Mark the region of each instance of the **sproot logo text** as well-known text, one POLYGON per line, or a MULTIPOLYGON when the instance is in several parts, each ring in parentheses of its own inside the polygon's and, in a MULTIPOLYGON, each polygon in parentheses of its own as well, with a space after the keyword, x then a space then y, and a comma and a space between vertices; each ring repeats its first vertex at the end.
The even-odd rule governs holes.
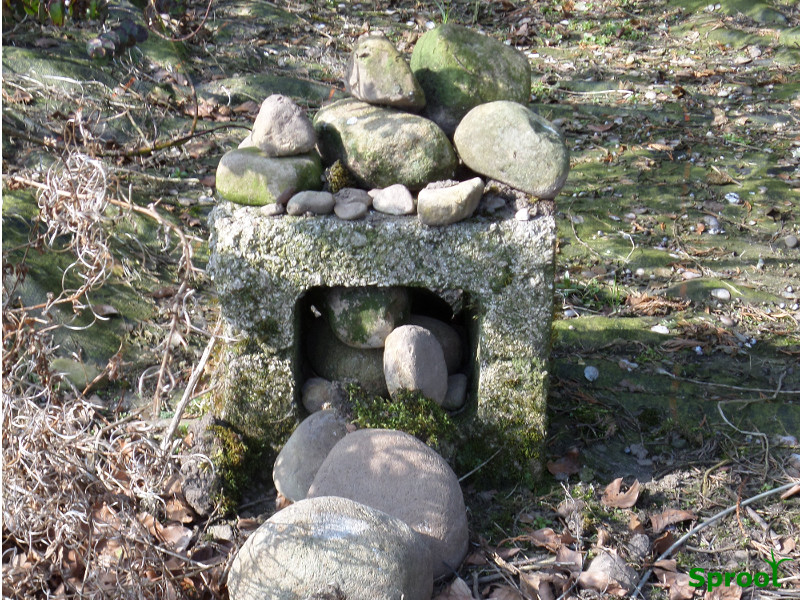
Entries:
POLYGON ((744 571, 736 572, 707 571, 697 567, 690 569, 689 574, 690 579, 689 586, 699 588, 705 588, 710 591, 718 587, 728 587, 735 583, 740 587, 748 587, 754 585, 760 588, 773 587, 780 588, 778 568, 780 564, 792 559, 787 558, 775 559, 774 552, 771 551, 772 560, 765 560, 771 567, 771 574, 761 571, 753 573, 744 571))

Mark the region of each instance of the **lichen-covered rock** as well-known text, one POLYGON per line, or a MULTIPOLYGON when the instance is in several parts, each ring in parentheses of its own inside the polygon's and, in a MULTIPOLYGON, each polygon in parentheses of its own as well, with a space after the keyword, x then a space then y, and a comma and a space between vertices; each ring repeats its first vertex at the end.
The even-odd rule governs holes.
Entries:
POLYGON ((335 444, 347 434, 346 422, 332 410, 324 410, 308 416, 295 430, 279 453, 273 468, 273 479, 276 489, 285 497, 294 502, 304 499, 319 467, 335 444))
POLYGON ((391 106, 404 109, 418 110, 425 106, 424 93, 405 60, 390 41, 382 34, 370 34, 360 38, 349 59, 345 81, 345 90, 357 99, 372 104, 391 106))
POLYGON ((233 560, 227 582, 230 600, 304 600, 314 598, 388 600, 430 600, 433 582, 431 563, 425 540, 400 519, 343 497, 317 497, 298 502, 274 514, 247 539, 233 560))
POLYGON ((561 135, 551 123, 521 104, 507 101, 497 101, 475 107, 462 120, 455 132, 454 141, 459 154, 466 165, 478 173, 502 182, 539 198, 553 198, 563 186, 569 173, 569 151, 561 135), (486 148, 493 148, 487 153, 486 148))
POLYGON ((422 536, 428 543, 435 577, 450 573, 458 568, 468 549, 468 529, 466 511, 458 478, 442 457, 415 437, 399 431, 376 429, 362 429, 350 434, 336 444, 320 467, 309 491, 308 497, 335 496, 351 499, 401 519, 422 536))
MULTIPOLYGON (((410 65, 425 93, 427 103, 424 114, 437 123, 448 135, 452 135, 461 118, 471 109, 480 104, 497 100, 508 100, 525 103, 529 101, 531 83, 530 68, 527 58, 521 52, 494 39, 462 26, 448 23, 439 26, 420 37, 413 50, 410 65)), ((494 147, 486 147, 485 151, 494 150, 494 147)))
POLYGON ((472 216, 478 206, 484 190, 484 182, 478 177, 462 182, 449 182, 445 185, 431 184, 419 192, 417 200, 417 211, 420 221, 426 225, 431 226, 448 225, 463 220, 472 216))
POLYGON ((319 138, 319 147, 326 165, 339 159, 364 187, 385 187, 400 182, 413 191, 424 187, 427 183, 452 176, 457 163, 456 155, 446 135, 435 123, 422 117, 393 109, 375 106, 353 99, 344 99, 324 107, 316 115, 313 122, 319 138))
POLYGON ((329 214, 333 211, 334 205, 334 197, 330 192, 320 191, 302 191, 292 196, 289 200, 286 207, 286 213, 293 216, 297 216, 309 213, 316 215, 324 215, 329 214))
POLYGON ((292 156, 307 153, 314 149, 317 139, 311 121, 303 110, 289 97, 277 94, 273 94, 263 101, 251 132, 245 139, 239 147, 256 147, 270 157, 292 156))
POLYGON ((316 190, 321 188, 322 167, 316 152, 298 156, 274 158, 267 156, 256 148, 235 149, 226 153, 219 162, 216 173, 216 189, 223 198, 238 204, 260 206, 276 203, 286 203, 293 193, 305 190, 316 190))
POLYGON ((385 340, 395 327, 399 323, 409 314, 409 298, 406 289, 393 287, 388 288, 366 287, 351 288, 345 287, 335 287, 328 291, 325 304, 325 314, 333 332, 343 343, 356 348, 383 348, 385 340))
POLYGON ((386 339, 383 360, 384 373, 388 390, 391 396, 402 390, 418 391, 428 398, 441 405, 446 395, 448 375, 446 362, 440 345, 435 336, 428 330, 415 325, 404 325, 392 331, 386 339))
POLYGON ((306 338, 306 352, 310 365, 317 375, 332 381, 359 383, 366 393, 382 395, 388 393, 383 373, 383 349, 362 349, 349 346, 338 339, 324 318, 314 320, 306 338))

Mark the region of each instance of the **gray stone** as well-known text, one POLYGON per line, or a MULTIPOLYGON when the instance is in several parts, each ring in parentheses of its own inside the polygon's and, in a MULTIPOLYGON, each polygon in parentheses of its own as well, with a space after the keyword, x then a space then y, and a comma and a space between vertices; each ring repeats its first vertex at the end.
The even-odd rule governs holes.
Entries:
MULTIPOLYGON (((374 211, 358 222, 325 217, 310 219, 269 218, 258 215, 258 209, 219 202, 210 215, 210 256, 208 265, 226 323, 226 335, 248 339, 248 344, 229 344, 224 353, 228 368, 220 391, 222 415, 243 432, 281 447, 291 430, 294 399, 300 396, 302 366, 296 349, 309 352, 307 336, 302 337, 304 318, 296 309, 312 288, 342 286, 412 287, 430 290, 461 290, 470 307, 468 331, 476 359, 471 366, 477 406, 458 423, 466 438, 480 437, 484 443, 475 454, 474 467, 504 447, 491 461, 498 468, 481 471, 481 477, 495 479, 497 484, 518 480, 524 471, 539 472, 541 444, 544 437, 545 380, 547 376, 553 306, 555 225, 553 216, 541 215, 524 222, 501 216, 465 220, 446 227, 428 228, 415 219, 384 216, 374 211)), ((382 357, 378 350, 378 373, 384 387, 382 357)), ((340 343, 330 349, 334 353, 349 347, 340 343)))
POLYGON ((307 336, 306 345, 308 361, 317 375, 332 381, 359 383, 366 393, 385 395, 387 390, 383 372, 383 349, 358 349, 341 342, 336 336, 324 318, 314 319, 307 336))
POLYGON ((231 565, 227 585, 231 600, 305 600, 313 598, 336 598, 380 600, 429 600, 432 592, 433 579, 429 554, 423 539, 401 520, 375 509, 341 497, 319 497, 300 501, 278 512, 253 532, 237 553, 231 565))
POLYGON ((302 388, 302 403, 305 409, 310 413, 314 413, 326 409, 335 409, 343 406, 345 398, 345 394, 341 384, 317 377, 307 379, 302 388))
POLYGON ((382 34, 371 34, 360 38, 349 59, 345 81, 345 90, 358 100, 374 104, 384 105, 413 110, 418 110, 424 107, 425 103, 424 93, 405 60, 390 41, 382 34))
POLYGON ((353 202, 344 204, 339 203, 334 205, 334 212, 338 218, 348 221, 360 219, 364 218, 369 211, 369 207, 365 204, 358 202, 353 202))
POLYGON ((484 184, 480 178, 476 177, 467 181, 442 187, 431 184, 419 192, 417 202, 417 211, 421 222, 429 226, 448 225, 471 217, 475 211, 483 194, 484 184))
POLYGON ((314 126, 319 136, 319 148, 326 164, 331 164, 338 160, 349 169, 363 187, 384 187, 400 182, 413 191, 424 187, 427 183, 452 176, 457 163, 455 153, 446 135, 435 123, 422 117, 393 109, 375 106, 352 99, 345 99, 323 107, 314 118, 314 126))
POLYGON ((298 156, 278 158, 268 157, 256 148, 248 148, 229 151, 223 156, 218 165, 216 173, 216 189, 223 198, 239 204, 259 206, 275 203, 284 203, 297 191, 320 189, 321 183, 322 167, 318 156, 314 153, 298 156))
POLYGON ((454 136, 454 142, 459 154, 466 165, 476 172, 507 184, 517 189, 541 198, 553 198, 566 182, 569 171, 569 152, 561 135, 552 124, 521 104, 505 101, 499 101, 481 105, 471 110, 459 124, 454 136))
POLYGON ((404 325, 392 331, 386 339, 383 358, 384 373, 388 390, 391 395, 403 390, 417 390, 441 406, 447 391, 447 368, 442 349, 434 335, 428 330, 415 325, 404 325))
POLYGON ((403 432, 390 430, 364 429, 349 434, 333 448, 319 470, 309 491, 309 498, 320 496, 338 496, 351 499, 399 518, 424 537, 428 542, 435 577, 450 573, 459 566, 466 553, 468 545, 468 531, 466 511, 458 478, 443 458, 419 440, 403 432))
POLYGON ((268 217, 280 216, 286 212, 286 206, 283 204, 266 204, 259 209, 259 214, 268 217))
POLYGON ((643 533, 634 533, 631 537, 626 547, 632 560, 642 564, 647 557, 651 547, 651 543, 648 535, 643 533))
POLYGON ((790 234, 785 237, 784 241, 787 248, 792 249, 798 246, 798 240, 797 236, 790 234))
POLYGON ((465 374, 457 373, 459 374, 449 375, 448 382, 447 392, 441 406, 447 410, 453 411, 461 409, 464 405, 466 401, 467 391, 467 378, 465 374))
POLYGON ((442 349, 447 367, 447 371, 451 374, 457 372, 461 365, 463 357, 462 339, 458 332, 450 325, 440 320, 430 317, 422 315, 411 315, 403 324, 420 326, 430 331, 435 337, 439 343, 442 349))
POLYGON ((317 215, 322 215, 329 214, 333 211, 334 205, 334 199, 331 193, 323 191, 303 191, 292 196, 289 201, 286 208, 287 214, 295 216, 303 215, 308 212, 317 215))
MULTIPOLYGON (((439 26, 423 35, 417 42, 412 53, 410 66, 425 93, 427 101, 425 114, 439 125, 448 135, 452 135, 459 122, 468 111, 477 105, 498 100, 508 100, 523 103, 529 102, 531 85, 530 66, 526 57, 521 52, 494 39, 458 25, 447 23, 439 26)), ((486 146, 484 151, 496 150, 496 146, 486 146)))
POLYGON ((335 444, 347 434, 346 421, 331 410, 324 410, 315 413, 303 420, 287 441, 276 458, 273 470, 273 479, 277 490, 285 497, 294 502, 304 499, 319 467, 335 444))
POLYGON ((409 313, 409 293, 403 288, 391 287, 387 288, 369 287, 335 287, 328 291, 323 311, 333 332, 341 342, 356 348, 383 348, 386 338, 409 313))
POLYGON ((339 190, 334 194, 334 199, 337 205, 342 204, 361 203, 368 207, 372 206, 372 198, 369 193, 365 190, 357 188, 351 188, 347 187, 339 190))
POLYGON ((252 145, 258 148, 268 156, 273 157, 288 156, 304 154, 313 150, 317 142, 316 135, 311 122, 306 114, 290 97, 275 94, 270 96, 263 101, 249 137, 252 145))
POLYGON ((414 213, 416 209, 415 201, 411 193, 406 186, 399 184, 394 184, 385 188, 372 190, 370 192, 374 209, 386 214, 397 215, 409 215, 414 213))

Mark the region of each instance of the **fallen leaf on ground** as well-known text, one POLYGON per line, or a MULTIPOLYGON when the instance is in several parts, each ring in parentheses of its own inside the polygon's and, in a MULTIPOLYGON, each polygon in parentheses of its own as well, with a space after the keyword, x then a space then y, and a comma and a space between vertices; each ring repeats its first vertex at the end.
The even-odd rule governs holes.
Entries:
POLYGON ((639 533, 644 533, 644 527, 637 515, 632 514, 630 518, 629 524, 628 526, 631 531, 639 533))
POLYGON ((526 596, 540 600, 554 600, 555 598, 550 580, 547 575, 536 573, 530 573, 520 572, 520 583, 522 591, 526 596))
POLYGON ((579 573, 583 568, 583 558, 580 552, 572 550, 565 546, 561 546, 556 553, 556 562, 563 568, 574 574, 579 573))
POLYGON ((452 583, 442 590, 443 591, 432 600, 474 600, 469 587, 463 579, 457 577, 452 583))
POLYGON ((741 600, 743 589, 734 583, 730 585, 728 586, 721 586, 705 593, 704 600, 741 600))
POLYGON ((664 533, 656 539, 653 543, 653 551, 657 557, 662 554, 674 543, 675 539, 673 533, 668 531, 664 533))
POLYGON ((537 546, 544 547, 553 552, 556 552, 562 545, 561 536, 556 533, 552 528, 543 528, 538 530, 531 532, 529 536, 530 541, 537 546))
POLYGON ((690 579, 688 575, 684 573, 677 573, 674 569, 665 569, 654 566, 654 573, 663 586, 668 588, 669 596, 669 600, 690 600, 694 595, 695 588, 692 588, 689 584, 690 579))
POLYGON ((667 526, 687 520, 695 520, 697 517, 690 511, 679 509, 667 509, 662 512, 651 516, 651 525, 654 533, 661 533, 667 526))
POLYGON ((568 475, 575 474, 580 471, 579 452, 577 449, 573 448, 568 451, 564 456, 553 461, 548 461, 547 466, 548 471, 559 479, 566 479, 568 475))
POLYGON ((634 589, 638 576, 635 570, 630 567, 616 552, 603 551, 593 559, 587 570, 581 573, 578 578, 578 583, 581 587, 602 593, 621 597, 626 595, 634 589))
POLYGON ((635 505, 638 498, 640 485, 637 479, 633 482, 627 492, 623 493, 620 492, 622 482, 622 478, 617 478, 606 487, 601 498, 601 502, 605 507, 630 508, 635 505))

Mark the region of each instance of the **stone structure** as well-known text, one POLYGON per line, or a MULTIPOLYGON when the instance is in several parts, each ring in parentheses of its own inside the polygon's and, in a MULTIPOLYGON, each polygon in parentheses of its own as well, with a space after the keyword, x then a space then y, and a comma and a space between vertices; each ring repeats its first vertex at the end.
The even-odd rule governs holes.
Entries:
POLYGON ((476 439, 475 449, 458 450, 463 456, 472 451, 475 466, 505 446, 493 470, 503 461, 508 479, 519 480, 521 472, 539 469, 539 452, 544 433, 547 363, 552 315, 555 224, 552 217, 542 216, 525 221, 516 220, 512 206, 488 216, 475 217, 445 227, 429 228, 414 218, 369 213, 362 221, 344 221, 334 217, 265 217, 255 208, 222 202, 212 211, 210 272, 214 279, 231 336, 242 336, 243 341, 230 346, 223 416, 248 435, 270 440, 277 451, 296 424, 295 418, 304 414, 299 393, 307 377, 302 362, 303 300, 314 287, 395 286, 426 289, 466 306, 470 356, 465 360, 468 383, 467 404, 456 417, 467 439, 476 439))

